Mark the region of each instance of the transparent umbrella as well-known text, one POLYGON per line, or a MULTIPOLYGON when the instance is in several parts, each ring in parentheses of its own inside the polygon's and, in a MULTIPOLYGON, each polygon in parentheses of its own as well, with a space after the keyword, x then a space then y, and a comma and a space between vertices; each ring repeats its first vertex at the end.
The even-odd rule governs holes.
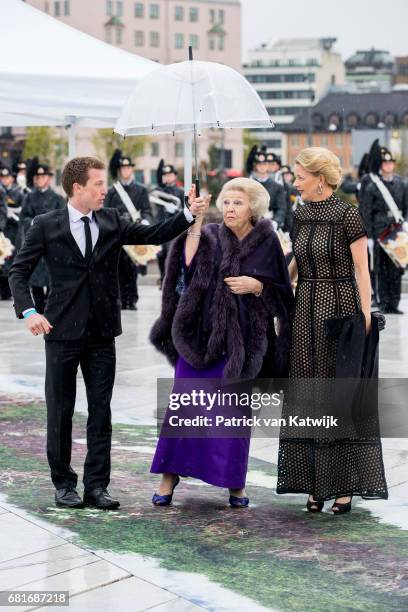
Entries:
POLYGON ((124 106, 115 127, 115 131, 123 136, 185 132, 185 189, 192 176, 191 137, 194 136, 194 146, 196 185, 198 191, 197 134, 206 128, 228 128, 273 127, 273 124, 261 99, 250 83, 239 73, 230 67, 216 63, 193 60, 191 47, 188 61, 162 66, 148 74, 140 80, 124 106))

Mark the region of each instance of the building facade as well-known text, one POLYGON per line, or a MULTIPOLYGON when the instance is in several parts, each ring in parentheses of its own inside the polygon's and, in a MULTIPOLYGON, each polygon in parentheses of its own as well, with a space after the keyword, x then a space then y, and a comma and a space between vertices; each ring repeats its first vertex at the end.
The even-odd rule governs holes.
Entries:
MULTIPOLYGON (((85 0, 25 0, 31 5, 75 28, 122 49, 161 63, 166 64, 188 59, 188 47, 192 45, 195 58, 204 61, 214 61, 228 65, 237 70, 241 71, 241 4, 239 0, 85 0)), ((183 135, 165 136, 150 138, 144 156, 138 159, 139 169, 143 168, 145 183, 154 182, 155 171, 161 157, 181 168, 183 161, 183 135)), ((222 134, 220 130, 208 130, 199 139, 199 152, 201 160, 208 160, 208 148, 212 145, 225 148, 224 158, 235 168, 241 169, 243 165, 242 152, 242 130, 229 130, 222 134)), ((83 155, 91 152, 90 130, 79 130, 78 143, 78 152, 83 155)))
POLYGON ((373 48, 368 50, 359 50, 345 62, 346 74, 346 79, 349 84, 354 86, 355 90, 364 92, 377 91, 390 92, 392 85, 393 77, 395 70, 395 60, 388 51, 380 50, 373 48))
POLYGON ((315 39, 283 39, 271 45, 263 45, 249 52, 249 60, 244 66, 244 73, 249 82, 254 86, 266 106, 275 126, 274 130, 254 130, 254 134, 263 143, 286 161, 287 157, 287 148, 284 127, 292 122, 297 114, 320 98, 330 84, 344 84, 344 66, 340 55, 332 49, 336 38, 317 38, 315 39))
POLYGON ((395 58, 395 70, 393 78, 393 86, 401 85, 405 85, 408 89, 408 56, 401 56, 395 58))
POLYGON ((346 171, 351 171, 358 165, 363 152, 367 150, 375 137, 380 138, 382 144, 388 145, 399 158, 408 156, 406 149, 408 125, 408 91, 395 91, 388 93, 329 93, 310 109, 306 109, 300 112, 293 122, 284 128, 287 135, 288 161, 292 165, 296 157, 302 149, 309 145, 326 147, 333 151, 340 159, 341 164, 346 171))

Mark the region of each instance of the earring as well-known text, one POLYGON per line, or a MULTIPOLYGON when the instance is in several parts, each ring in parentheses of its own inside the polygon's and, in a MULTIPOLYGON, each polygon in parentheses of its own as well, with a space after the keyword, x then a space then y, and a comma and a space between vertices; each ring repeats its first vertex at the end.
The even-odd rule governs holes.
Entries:
POLYGON ((323 191, 323 187, 321 183, 320 182, 317 188, 317 193, 320 195, 322 195, 323 191))

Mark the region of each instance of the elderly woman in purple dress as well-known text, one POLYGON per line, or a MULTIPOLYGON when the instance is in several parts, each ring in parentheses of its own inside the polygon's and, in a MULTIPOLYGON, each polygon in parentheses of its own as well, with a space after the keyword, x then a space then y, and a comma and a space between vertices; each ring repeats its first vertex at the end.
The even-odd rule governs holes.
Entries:
MULTIPOLYGON (((151 340, 157 349, 166 355, 175 368, 175 389, 180 378, 252 380, 258 377, 286 377, 290 325, 289 316, 293 300, 286 262, 277 236, 270 221, 262 218, 269 208, 269 195, 262 185, 252 179, 236 178, 225 184, 216 203, 223 216, 222 224, 210 223, 204 226, 202 217, 184 234, 174 241, 168 260, 162 298, 162 311, 151 332, 151 340)), ((209 484, 229 489, 229 504, 234 507, 248 506, 249 500, 244 493, 249 449, 249 434, 242 437, 164 437, 162 429, 150 472, 163 474, 160 485, 152 500, 155 505, 167 505, 171 503, 174 489, 180 481, 180 476, 197 478, 209 484)), ((189 194, 189 202, 197 200, 193 187, 189 194)))

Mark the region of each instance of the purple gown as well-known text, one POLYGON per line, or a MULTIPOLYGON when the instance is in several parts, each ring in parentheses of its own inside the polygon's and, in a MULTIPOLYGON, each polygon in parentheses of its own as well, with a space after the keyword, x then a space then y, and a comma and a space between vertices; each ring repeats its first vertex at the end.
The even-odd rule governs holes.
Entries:
MULTIPOLYGON (((250 440, 250 436, 237 438, 168 438, 160 437, 157 446, 150 472, 155 473, 169 473, 193 477, 215 486, 233 489, 244 489, 247 469, 250 440)), ((174 389, 177 389, 177 379, 194 378, 202 378, 221 379, 225 362, 221 360, 204 370, 195 369, 179 356, 176 364, 174 389)))

